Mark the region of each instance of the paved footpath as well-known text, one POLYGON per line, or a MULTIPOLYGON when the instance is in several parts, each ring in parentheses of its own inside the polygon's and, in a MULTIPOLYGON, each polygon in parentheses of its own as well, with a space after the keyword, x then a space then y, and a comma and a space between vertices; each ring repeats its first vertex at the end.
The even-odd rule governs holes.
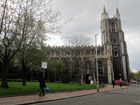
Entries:
MULTIPOLYGON (((91 90, 86 90, 76 91, 70 92, 54 93, 46 93, 45 96, 33 95, 18 96, 10 97, 6 97, 0 98, 0 105, 21 105, 19 104, 24 105, 28 105, 32 103, 46 102, 48 101, 57 100, 69 98, 82 96, 92 94, 96 94, 97 92, 98 94, 97 89, 89 89, 91 90)), ((115 88, 112 87, 112 85, 107 85, 103 88, 99 89, 99 92, 116 91, 114 90, 129 88, 129 86, 125 86, 119 87, 121 86, 115 86, 115 88)))

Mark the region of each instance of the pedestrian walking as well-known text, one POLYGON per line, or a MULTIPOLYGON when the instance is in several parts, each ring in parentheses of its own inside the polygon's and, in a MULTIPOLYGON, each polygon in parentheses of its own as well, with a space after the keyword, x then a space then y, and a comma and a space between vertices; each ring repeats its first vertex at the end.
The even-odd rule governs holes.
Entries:
POLYGON ((122 79, 120 77, 120 87, 122 87, 122 79))
POLYGON ((113 79, 112 82, 113 87, 114 89, 115 82, 113 79))
POLYGON ((44 86, 46 88, 45 82, 43 77, 41 77, 40 82, 40 89, 41 87, 39 95, 40 97, 42 93, 43 97, 44 95, 44 86))

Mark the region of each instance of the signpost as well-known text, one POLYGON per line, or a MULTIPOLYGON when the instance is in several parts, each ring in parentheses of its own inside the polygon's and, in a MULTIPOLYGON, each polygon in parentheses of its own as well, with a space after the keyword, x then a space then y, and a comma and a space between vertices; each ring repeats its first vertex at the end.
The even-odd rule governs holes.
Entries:
POLYGON ((42 62, 43 75, 44 78, 45 76, 45 69, 47 69, 47 62, 42 62))

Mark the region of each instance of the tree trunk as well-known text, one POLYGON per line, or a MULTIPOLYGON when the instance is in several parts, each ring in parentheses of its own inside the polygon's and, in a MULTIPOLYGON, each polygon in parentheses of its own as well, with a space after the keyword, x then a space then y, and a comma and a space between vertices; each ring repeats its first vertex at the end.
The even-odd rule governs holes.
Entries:
POLYGON ((22 85, 26 85, 25 80, 25 70, 22 71, 23 75, 22 78, 23 76, 23 81, 22 85))
POLYGON ((25 69, 24 60, 22 60, 22 73, 23 81, 22 85, 26 85, 25 78, 25 69))
POLYGON ((59 81, 61 81, 61 75, 59 75, 59 81))
POLYGON ((2 75, 1 87, 8 88, 9 88, 7 81, 8 71, 8 65, 6 64, 2 64, 1 67, 2 73, 1 77, 2 75))
POLYGON ((55 82, 56 80, 56 73, 55 75, 55 82))
POLYGON ((78 71, 78 78, 79 86, 81 86, 81 79, 80 76, 81 78, 80 73, 80 68, 78 71))
POLYGON ((31 71, 30 81, 31 79, 31 82, 34 78, 34 71, 31 71))

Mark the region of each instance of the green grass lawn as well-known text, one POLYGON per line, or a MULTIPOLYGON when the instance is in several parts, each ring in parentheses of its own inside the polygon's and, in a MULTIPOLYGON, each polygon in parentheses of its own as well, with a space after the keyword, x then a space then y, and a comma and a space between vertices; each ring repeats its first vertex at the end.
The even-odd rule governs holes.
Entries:
MULTIPOLYGON (((18 95, 22 95, 35 94, 39 94, 39 82, 26 82, 26 86, 24 86, 23 87, 22 82, 8 82, 9 88, 1 88, 0 86, 0 96, 5 96, 18 95)), ((81 90, 92 89, 96 89, 96 85, 84 84, 81 85, 83 86, 79 86, 79 84, 75 83, 46 83, 46 85, 49 89, 50 87, 50 91, 45 91, 45 93, 52 93, 57 92, 72 91, 81 90)), ((0 83, 1 85, 1 81, 0 83)))

